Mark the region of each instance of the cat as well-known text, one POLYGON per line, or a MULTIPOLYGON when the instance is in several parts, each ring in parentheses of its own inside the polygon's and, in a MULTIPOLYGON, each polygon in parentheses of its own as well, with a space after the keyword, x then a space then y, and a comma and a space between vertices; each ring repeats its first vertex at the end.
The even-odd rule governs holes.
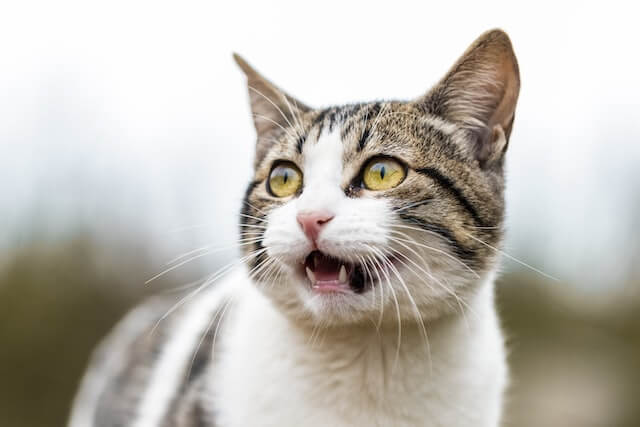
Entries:
POLYGON ((233 56, 246 76, 257 137, 253 178, 246 190, 239 221, 242 258, 233 266, 212 278, 176 305, 158 296, 128 314, 96 351, 75 400, 69 426, 375 426, 499 426, 503 399, 508 376, 503 339, 494 305, 494 283, 504 231, 504 164, 520 86, 518 64, 508 36, 500 29, 481 34, 436 86, 412 101, 368 102, 315 110, 292 97, 261 76, 241 56, 233 56))

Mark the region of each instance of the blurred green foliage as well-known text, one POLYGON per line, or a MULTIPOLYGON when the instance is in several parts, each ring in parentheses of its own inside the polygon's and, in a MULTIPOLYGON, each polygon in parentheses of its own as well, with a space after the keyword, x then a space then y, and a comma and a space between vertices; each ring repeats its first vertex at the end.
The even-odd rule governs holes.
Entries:
MULTIPOLYGON (((127 309, 143 296, 143 281, 157 268, 140 252, 118 248, 107 251, 98 243, 82 236, 59 243, 34 245, 20 249, 6 258, 0 277, 0 427, 64 426, 74 393, 93 347, 127 309)), ((545 281, 539 276, 527 274, 509 274, 499 280, 498 302, 510 352, 512 379, 505 420, 505 426, 604 426, 635 427, 640 425, 640 406, 636 403, 640 389, 640 300, 633 293, 624 297, 576 294, 575 288, 545 281)), ((637 289, 637 283, 630 283, 629 289, 637 289)))
POLYGON ((612 295, 577 293, 577 288, 542 280, 536 274, 508 274, 499 280, 497 288, 498 305, 510 355, 509 360, 512 377, 504 425, 525 427, 544 426, 579 426, 640 427, 640 406, 637 401, 640 389, 640 300, 637 295, 638 282, 629 283, 627 295, 612 295))
POLYGON ((111 292, 120 279, 115 275, 97 273, 95 253, 90 241, 80 238, 50 247, 31 247, 19 251, 5 267, 0 277, 0 420, 0 426, 64 426, 73 395, 91 350, 132 302, 131 297, 121 292, 111 292))

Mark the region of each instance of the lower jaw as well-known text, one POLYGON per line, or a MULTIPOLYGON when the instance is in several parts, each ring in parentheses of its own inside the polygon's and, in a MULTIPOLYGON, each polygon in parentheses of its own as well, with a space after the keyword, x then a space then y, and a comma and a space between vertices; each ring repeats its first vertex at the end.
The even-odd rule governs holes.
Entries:
POLYGON ((311 284, 311 288, 313 292, 320 294, 333 294, 337 293, 346 294, 352 294, 357 293, 349 285, 341 282, 332 280, 333 281, 326 281, 318 282, 311 284))

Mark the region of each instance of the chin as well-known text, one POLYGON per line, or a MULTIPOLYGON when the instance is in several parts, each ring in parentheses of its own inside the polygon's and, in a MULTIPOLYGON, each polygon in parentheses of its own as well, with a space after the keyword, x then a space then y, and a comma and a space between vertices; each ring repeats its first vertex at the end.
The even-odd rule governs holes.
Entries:
MULTIPOLYGON (((337 251, 321 250, 315 249, 302 256, 284 263, 281 267, 287 279, 281 283, 262 283, 259 288, 281 311, 295 322, 304 325, 331 327, 344 325, 363 324, 379 326, 383 323, 396 323, 405 319, 416 320, 416 310, 425 311, 425 315, 420 314, 421 318, 429 317, 427 313, 433 310, 423 307, 422 302, 407 298, 406 286, 415 287, 409 271, 393 256, 385 256, 383 260, 354 252, 340 256, 333 255, 337 251)), ((419 291, 420 299, 433 300, 424 296, 419 291)))

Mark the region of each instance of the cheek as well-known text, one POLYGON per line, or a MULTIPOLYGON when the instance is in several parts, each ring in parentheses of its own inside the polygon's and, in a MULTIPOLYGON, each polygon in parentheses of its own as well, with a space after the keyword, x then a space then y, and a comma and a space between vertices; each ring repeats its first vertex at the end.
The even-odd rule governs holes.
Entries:
POLYGON ((327 226, 319 240, 319 245, 326 249, 334 255, 352 261, 357 261, 359 256, 374 253, 378 251, 386 252, 388 244, 390 227, 393 221, 392 212, 387 202, 379 199, 345 199, 336 208, 336 216, 327 226))
POLYGON ((265 231, 263 244, 267 249, 269 256, 277 258, 287 262, 296 262, 303 258, 311 249, 311 245, 307 240, 298 223, 296 218, 298 210, 296 204, 296 200, 293 200, 272 210, 267 217, 268 223, 265 231))

